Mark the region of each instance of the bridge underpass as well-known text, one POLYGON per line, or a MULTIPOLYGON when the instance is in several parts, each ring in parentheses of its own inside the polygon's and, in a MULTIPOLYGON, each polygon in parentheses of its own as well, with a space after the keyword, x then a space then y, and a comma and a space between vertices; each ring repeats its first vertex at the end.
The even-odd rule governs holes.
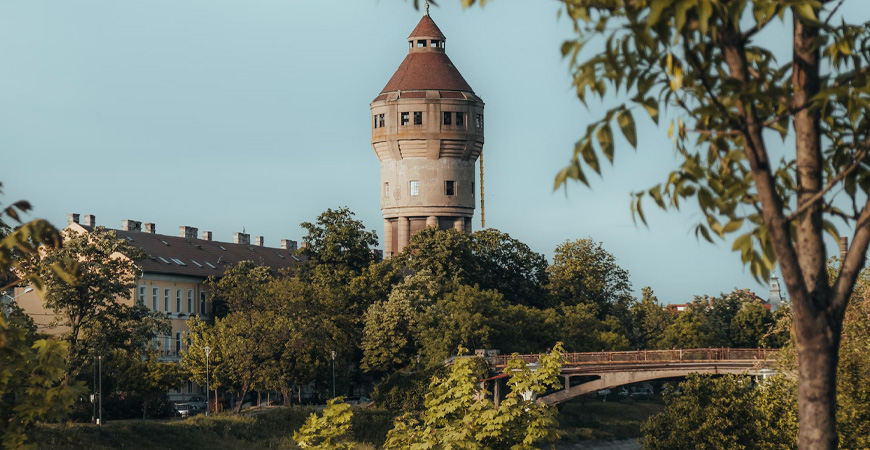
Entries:
MULTIPOLYGON (((761 349, 704 348, 700 349, 649 350, 614 352, 567 353, 562 367, 563 389, 539 397, 537 401, 549 404, 557 404, 592 392, 645 381, 686 376, 691 373, 714 374, 740 374, 759 375, 761 369, 768 369, 772 367, 777 350, 761 349), (579 383, 571 383, 573 378, 581 379, 579 383), (598 377, 590 381, 589 377, 598 377)), ((499 355, 492 359, 494 369, 501 374, 489 379, 494 381, 493 392, 497 402, 501 396, 501 380, 509 375, 502 372, 511 356, 499 355)), ((529 364, 537 362, 540 355, 521 355, 520 357, 529 364)))

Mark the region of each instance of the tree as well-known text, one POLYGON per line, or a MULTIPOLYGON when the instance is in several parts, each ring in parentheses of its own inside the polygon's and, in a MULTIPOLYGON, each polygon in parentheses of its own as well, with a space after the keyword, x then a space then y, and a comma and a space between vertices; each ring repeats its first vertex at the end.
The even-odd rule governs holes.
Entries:
POLYGON ((759 302, 744 303, 740 309, 734 316, 730 324, 730 334, 732 343, 734 347, 753 348, 762 346, 763 339, 770 333, 774 323, 773 314, 759 302))
POLYGON ((315 223, 304 222, 300 225, 309 232, 303 239, 305 245, 298 251, 307 257, 311 266, 318 266, 323 265, 335 268, 344 268, 358 274, 374 261, 377 261, 372 249, 378 245, 377 234, 373 231, 366 231, 361 221, 353 219, 354 213, 345 207, 336 210, 328 209, 318 217, 315 223))
POLYGON ((144 349, 154 335, 169 332, 169 325, 160 313, 149 311, 145 305, 130 302, 132 290, 136 287, 137 270, 135 261, 143 256, 141 252, 102 227, 98 227, 89 233, 78 233, 69 229, 63 232, 64 247, 48 250, 30 260, 25 269, 38 275, 44 285, 42 295, 45 307, 57 316, 50 325, 69 328, 60 337, 69 344, 68 377, 76 377, 95 355, 107 355, 118 349, 137 351, 144 349), (66 274, 61 275, 57 269, 68 261, 76 261, 66 274))
POLYGON ((692 374, 679 384, 679 390, 673 390, 665 395, 665 410, 651 417, 642 426, 643 436, 641 440, 644 450, 692 450, 700 448, 714 450, 763 450, 786 449, 794 447, 794 429, 782 425, 789 420, 789 415, 773 415, 786 412, 777 406, 767 407, 767 405, 782 405, 781 398, 788 393, 787 380, 780 377, 766 383, 760 387, 755 386, 749 377, 731 375, 715 378, 708 375, 692 374))
POLYGON ((655 348, 655 342, 674 321, 674 313, 659 303, 650 287, 644 287, 642 291, 641 300, 632 305, 629 312, 629 322, 626 328, 631 348, 640 349, 650 349, 655 348))
POLYGON ((540 307, 549 306, 544 288, 547 282, 547 260, 543 255, 533 251, 525 244, 496 229, 489 228, 475 232, 471 235, 474 256, 478 263, 477 271, 473 276, 473 282, 479 284, 482 289, 495 289, 503 295, 506 301, 512 304, 522 304, 540 307))
POLYGON ((613 313, 621 314, 631 301, 631 285, 628 272, 617 265, 615 257, 603 248, 603 244, 587 238, 564 242, 556 248, 553 263, 549 268, 549 283, 548 288, 554 304, 575 305, 581 303, 593 304, 598 310, 601 318, 613 313))
POLYGON ((343 403, 342 398, 329 399, 322 415, 311 414, 299 430, 294 433, 293 439, 301 448, 315 450, 352 450, 355 446, 350 438, 353 413, 349 404, 343 403))
POLYGON ((600 155, 612 162, 616 148, 611 124, 614 120, 631 147, 638 145, 632 110, 645 111, 656 123, 665 111, 672 114, 669 132, 682 163, 666 177, 666 181, 636 195, 631 208, 643 222, 642 199, 651 198, 661 209, 678 208, 681 202, 696 200, 704 218, 696 227, 696 235, 709 240, 742 231, 732 244, 757 278, 766 279, 775 262, 779 264, 794 310, 794 326, 799 352, 800 448, 836 449, 836 367, 844 314, 870 242, 870 156, 870 101, 870 52, 866 52, 870 26, 831 20, 844 0, 774 0, 732 1, 658 0, 562 0, 568 17, 573 20, 578 37, 562 44, 562 54, 570 59, 577 96, 585 104, 587 96, 604 98, 610 88, 627 101, 607 111, 601 120, 591 123, 575 146, 570 164, 555 176, 556 189, 571 179, 586 183, 584 167, 600 173, 600 155), (831 218, 838 218, 853 228, 852 242, 835 282, 827 283, 825 231, 838 235, 831 218), (780 66, 766 43, 790 39, 793 60, 780 66), (771 140, 792 135, 795 143, 777 163, 768 148, 771 140), (604 50, 584 60, 580 52, 589 41, 604 42, 604 50), (793 24, 792 36, 760 42, 759 36, 788 32, 776 22, 793 24))
POLYGON ((474 369, 474 360, 469 358, 457 358, 448 376, 434 378, 427 393, 424 411, 417 417, 406 415, 396 421, 394 429, 388 433, 384 449, 406 449, 421 448, 444 449, 458 448, 471 449, 502 449, 529 450, 538 448, 537 443, 555 440, 557 420, 554 408, 534 402, 534 397, 551 388, 559 388, 558 375, 562 364, 563 352, 561 344, 557 343, 551 353, 542 355, 539 361, 540 366, 533 371, 518 357, 512 358, 504 372, 512 374, 507 383, 511 390, 496 409, 491 400, 484 398, 488 393, 480 389, 478 382, 479 376, 474 369))
POLYGON ((181 366, 173 362, 162 362, 158 360, 156 352, 152 350, 145 354, 144 360, 140 352, 126 353, 115 358, 116 365, 120 366, 118 372, 117 389, 121 391, 140 394, 143 398, 142 413, 142 419, 148 418, 148 402, 156 403, 159 398, 164 397, 169 389, 177 388, 184 378, 181 366))
POLYGON ((702 312, 697 311, 696 308, 688 308, 680 313, 676 318, 671 325, 667 327, 658 342, 658 347, 666 349, 673 348, 704 348, 713 346, 717 343, 717 339, 714 330, 711 329, 708 322, 702 312))

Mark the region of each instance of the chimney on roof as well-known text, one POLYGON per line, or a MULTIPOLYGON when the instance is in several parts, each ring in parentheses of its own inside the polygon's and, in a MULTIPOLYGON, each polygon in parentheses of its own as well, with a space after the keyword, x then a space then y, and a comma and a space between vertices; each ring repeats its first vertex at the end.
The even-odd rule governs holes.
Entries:
POLYGON ((202 239, 208 241, 212 241, 212 232, 210 231, 203 231, 202 235, 202 239))
POLYGON ((132 231, 141 232, 141 227, 142 223, 139 221, 126 219, 122 221, 122 231, 132 231))
POLYGON ((259 246, 264 246, 264 237, 262 236, 256 236, 254 241, 254 245, 259 246))
POLYGON ((234 238, 234 243, 237 244, 250 245, 250 234, 237 232, 233 234, 234 238))
POLYGON ((285 239, 281 239, 281 248, 285 250, 294 251, 297 249, 297 241, 285 239))
POLYGON ((844 260, 848 251, 848 237, 844 236, 842 236, 839 243, 840 249, 840 256, 841 262, 844 260))
POLYGON ((84 216, 84 225, 94 227, 96 226, 95 217, 94 215, 89 214, 84 216))
POLYGON ((304 241, 300 243, 299 246, 300 249, 304 249, 308 247, 308 243, 304 241))
POLYGON ((69 212, 67 222, 68 220, 68 225, 72 224, 73 223, 79 223, 79 219, 80 215, 76 213, 70 213, 69 212))
POLYGON ((197 239, 198 230, 197 228, 189 226, 179 226, 179 236, 184 238, 191 239, 197 239))
POLYGON ((155 234, 156 232, 156 224, 154 223, 146 223, 144 224, 146 233, 155 234))

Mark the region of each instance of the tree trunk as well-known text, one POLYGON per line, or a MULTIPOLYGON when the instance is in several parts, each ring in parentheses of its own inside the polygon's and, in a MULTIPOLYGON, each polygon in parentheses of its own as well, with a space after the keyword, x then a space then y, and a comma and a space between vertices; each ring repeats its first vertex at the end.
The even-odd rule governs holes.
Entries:
POLYGON ((250 384, 246 382, 242 386, 242 388, 240 392, 239 399, 236 403, 234 407, 234 414, 239 414, 243 405, 245 396, 250 388, 250 384))
POLYGON ((144 397, 143 395, 143 419, 147 419, 147 397, 144 397))
POLYGON ((282 386, 281 388, 281 392, 283 404, 285 406, 292 406, 292 387, 293 386, 289 387, 282 386))
POLYGON ((301 406, 302 403, 302 385, 298 386, 298 402, 301 406))

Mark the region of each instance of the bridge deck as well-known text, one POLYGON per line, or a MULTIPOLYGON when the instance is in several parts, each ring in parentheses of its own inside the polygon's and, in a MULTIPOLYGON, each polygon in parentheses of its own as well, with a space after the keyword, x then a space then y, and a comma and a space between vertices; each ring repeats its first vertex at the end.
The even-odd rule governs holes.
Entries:
MULTIPOLYGON (((741 363, 744 367, 747 363, 772 360, 779 350, 756 348, 747 349, 725 348, 702 348, 698 349, 648 350, 609 352, 566 353, 563 365, 563 370, 578 366, 594 366, 601 370, 604 366, 648 365, 667 363, 715 362, 730 363, 741 363)), ((504 368, 512 357, 508 355, 496 355, 493 364, 495 368, 504 368)), ((520 358, 528 363, 537 363, 541 354, 519 355, 520 358)))

